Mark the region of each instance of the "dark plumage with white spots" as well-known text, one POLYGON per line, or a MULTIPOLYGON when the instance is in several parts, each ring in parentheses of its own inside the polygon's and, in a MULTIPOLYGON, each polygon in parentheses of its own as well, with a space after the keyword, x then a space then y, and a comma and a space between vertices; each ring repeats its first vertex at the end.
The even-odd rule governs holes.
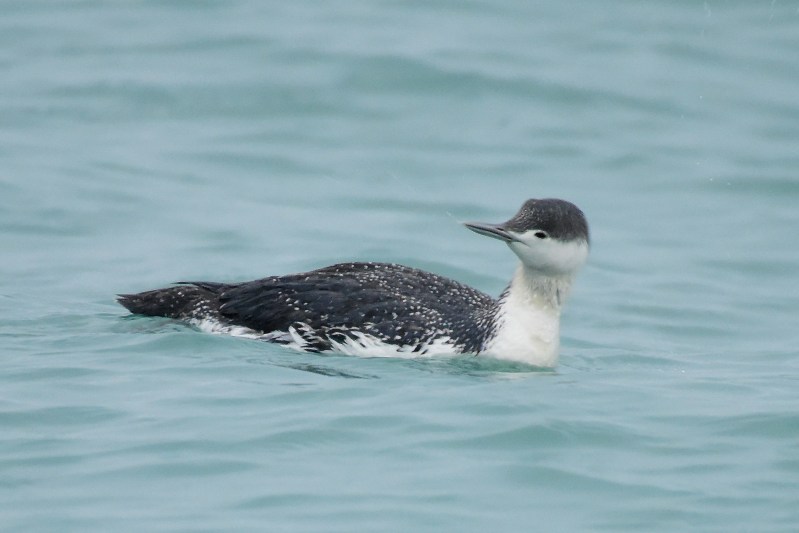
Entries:
MULTIPOLYGON (((182 319, 212 319, 245 327, 258 332, 285 332, 293 327, 306 343, 303 348, 309 351, 326 351, 334 349, 331 341, 341 343, 358 341, 352 333, 359 332, 389 344, 412 346, 424 354, 426 345, 438 338, 459 339, 454 344, 462 352, 477 352, 491 331, 497 302, 488 295, 453 280, 409 267, 384 263, 343 263, 305 273, 269 277, 249 282, 233 284, 189 282, 174 287, 119 297, 120 303, 135 313, 182 319)), ((291 343, 292 336, 276 336, 277 342, 291 343)))

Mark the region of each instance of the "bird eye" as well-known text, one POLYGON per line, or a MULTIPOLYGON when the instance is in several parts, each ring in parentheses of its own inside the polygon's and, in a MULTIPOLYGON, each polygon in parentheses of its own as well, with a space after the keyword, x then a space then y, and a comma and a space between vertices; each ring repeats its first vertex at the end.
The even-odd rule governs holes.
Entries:
POLYGON ((537 231, 534 233, 535 237, 536 237, 540 239, 544 239, 548 237, 547 233, 543 231, 537 231))

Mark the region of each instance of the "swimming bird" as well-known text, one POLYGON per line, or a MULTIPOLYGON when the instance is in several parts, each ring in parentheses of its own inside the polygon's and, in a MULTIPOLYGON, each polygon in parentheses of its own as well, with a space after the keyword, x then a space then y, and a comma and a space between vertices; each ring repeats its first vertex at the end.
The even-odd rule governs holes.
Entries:
POLYGON ((467 229, 504 242, 520 260, 508 287, 496 298, 454 280, 429 272, 396 264, 372 262, 341 263, 308 272, 269 277, 241 283, 181 282, 171 287, 118 296, 119 303, 135 314, 169 317, 202 326, 211 324, 224 331, 244 331, 269 341, 308 352, 337 352, 356 355, 413 357, 423 355, 468 353, 552 368, 558 361, 560 313, 577 271, 586 261, 589 249, 589 228, 583 212, 576 205, 561 199, 528 199, 514 217, 503 223, 465 222, 467 229))

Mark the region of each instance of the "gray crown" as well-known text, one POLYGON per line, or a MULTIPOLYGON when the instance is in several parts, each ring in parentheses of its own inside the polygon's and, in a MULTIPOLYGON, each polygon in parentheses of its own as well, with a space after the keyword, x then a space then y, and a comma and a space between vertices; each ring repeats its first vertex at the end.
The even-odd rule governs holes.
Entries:
POLYGON ((588 223, 582 211, 575 205, 570 202, 559 199, 531 199, 526 201, 517 214, 501 226, 507 229, 519 233, 534 229, 546 231, 551 238, 563 241, 580 240, 590 242, 588 223))

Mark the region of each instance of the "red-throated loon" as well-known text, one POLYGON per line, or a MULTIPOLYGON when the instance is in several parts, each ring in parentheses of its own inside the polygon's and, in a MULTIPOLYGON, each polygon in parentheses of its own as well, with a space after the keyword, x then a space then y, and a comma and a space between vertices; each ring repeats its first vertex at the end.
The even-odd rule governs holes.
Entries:
POLYGON ((360 355, 408 357, 422 355, 471 353, 551 368, 558 360, 560 312, 576 273, 589 255, 589 229, 583 212, 572 203, 557 199, 530 199, 508 222, 497 224, 470 222, 464 225, 475 232, 504 241, 521 260, 510 283, 498 299, 456 281, 432 273, 400 265, 383 263, 343 263, 304 273, 268 277, 244 283, 184 282, 172 287, 119 296, 118 301, 133 313, 179 319, 196 324, 212 323, 223 330, 244 330, 263 339, 313 353, 330 351, 360 355))

